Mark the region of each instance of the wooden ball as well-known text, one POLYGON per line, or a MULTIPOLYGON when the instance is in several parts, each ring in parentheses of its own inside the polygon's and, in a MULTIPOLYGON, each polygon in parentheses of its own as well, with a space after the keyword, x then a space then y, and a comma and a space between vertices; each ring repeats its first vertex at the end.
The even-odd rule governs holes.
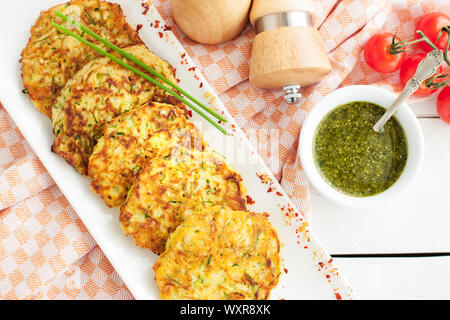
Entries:
POLYGON ((190 39, 203 44, 219 44, 235 38, 243 29, 247 23, 252 0, 172 0, 172 10, 175 21, 180 28, 190 39))

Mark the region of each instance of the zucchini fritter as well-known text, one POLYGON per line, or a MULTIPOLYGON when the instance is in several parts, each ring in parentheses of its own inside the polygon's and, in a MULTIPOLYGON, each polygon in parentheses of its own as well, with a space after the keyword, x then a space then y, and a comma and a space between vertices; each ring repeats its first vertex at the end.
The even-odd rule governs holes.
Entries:
POLYGON ((109 207, 117 207, 125 201, 128 192, 136 176, 152 157, 153 158, 159 149, 163 149, 174 144, 179 144, 189 149, 194 148, 203 151, 202 135, 188 119, 189 117, 185 109, 172 105, 156 103, 150 103, 149 105, 126 113, 114 119, 105 125, 104 134, 99 140, 89 161, 88 174, 92 180, 91 184, 92 190, 100 195, 109 207))
POLYGON ((157 284, 160 290, 161 299, 198 299, 203 300, 252 299, 257 300, 269 298, 270 291, 277 285, 281 272, 280 244, 276 231, 264 215, 250 212, 234 211, 228 208, 212 207, 192 214, 170 235, 165 252, 159 258, 154 267, 157 284))
MULTIPOLYGON (((71 27, 70 22, 64 22, 61 18, 54 16, 54 11, 58 10, 76 21, 85 25, 98 34, 120 47, 125 47, 142 43, 137 34, 127 22, 120 6, 108 2, 96 0, 73 0, 65 4, 59 5, 41 13, 38 19, 31 29, 31 36, 26 47, 22 52, 22 76, 25 88, 28 90, 30 98, 36 107, 47 116, 51 118, 52 107, 59 91, 71 77, 75 75, 86 63, 101 55, 72 37, 58 31, 49 23, 52 21, 70 28, 77 33, 82 33, 78 29, 71 27)), ((100 44, 97 40, 85 35, 87 39, 96 44, 100 44)))
POLYGON ((193 151, 177 146, 160 152, 157 157, 150 160, 146 167, 141 171, 129 192, 127 199, 120 209, 120 219, 125 235, 132 235, 138 245, 144 248, 149 248, 158 255, 164 251, 167 238, 193 209, 199 206, 205 206, 224 205, 236 210, 246 210, 246 205, 241 176, 227 165, 222 157, 210 150, 203 152, 193 151))
MULTIPOLYGON (((169 94, 133 72, 119 65, 108 58, 99 58, 90 62, 77 73, 74 77, 70 79, 60 93, 52 112, 52 119, 55 138, 52 150, 62 157, 80 173, 86 176, 89 158, 97 141, 103 134, 103 128, 104 124, 119 115, 140 107, 151 101, 182 105, 169 94)), ((155 55, 142 45, 138 45, 124 49, 169 79, 175 81, 173 69, 169 64, 155 55)))

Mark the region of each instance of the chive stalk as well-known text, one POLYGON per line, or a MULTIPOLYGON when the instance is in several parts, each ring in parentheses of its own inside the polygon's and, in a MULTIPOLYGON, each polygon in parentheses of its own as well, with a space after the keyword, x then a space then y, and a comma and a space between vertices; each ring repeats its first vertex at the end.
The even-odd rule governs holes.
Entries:
POLYGON ((70 23, 74 25, 85 33, 117 52, 129 60, 135 63, 154 76, 160 79, 167 84, 173 88, 180 92, 188 98, 193 102, 218 119, 223 122, 228 122, 225 118, 209 108, 187 92, 183 89, 138 59, 131 54, 120 48, 115 45, 97 34, 87 27, 78 23, 72 19, 65 15, 59 11, 54 11, 55 15, 70 23))
POLYGON ((53 26, 62 32, 67 34, 73 37, 96 51, 112 60, 120 65, 125 68, 133 72, 172 95, 173 96, 187 105, 215 127, 221 132, 226 135, 228 135, 227 131, 214 121, 211 119, 200 110, 177 93, 171 89, 165 86, 145 73, 129 65, 125 62, 119 59, 92 43, 82 37, 78 35, 66 28, 58 24, 51 22, 53 26))

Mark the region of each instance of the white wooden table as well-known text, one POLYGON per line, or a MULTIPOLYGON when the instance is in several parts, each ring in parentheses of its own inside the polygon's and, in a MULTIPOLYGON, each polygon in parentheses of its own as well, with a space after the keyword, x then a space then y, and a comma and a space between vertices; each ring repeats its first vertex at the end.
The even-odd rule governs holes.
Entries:
POLYGON ((361 299, 450 299, 450 126, 438 118, 435 106, 436 95, 432 98, 409 104, 420 120, 425 138, 425 160, 421 175, 413 188, 403 197, 391 203, 384 204, 377 208, 363 209, 351 209, 337 205, 324 198, 313 189, 311 193, 312 207, 312 226, 322 243, 334 257, 337 264, 361 299))

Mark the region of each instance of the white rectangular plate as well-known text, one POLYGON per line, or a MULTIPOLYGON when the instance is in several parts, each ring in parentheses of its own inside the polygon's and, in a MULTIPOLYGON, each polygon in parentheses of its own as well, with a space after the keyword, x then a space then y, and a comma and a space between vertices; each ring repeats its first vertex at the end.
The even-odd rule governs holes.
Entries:
MULTIPOLYGON (((130 290, 136 299, 157 299, 159 296, 152 269, 157 257, 149 251, 136 247, 132 238, 126 238, 121 231, 116 210, 107 208, 101 199, 90 190, 88 179, 81 176, 60 158, 51 152, 50 147, 53 141, 51 122, 35 109, 27 96, 22 93, 23 86, 20 74, 20 53, 28 41, 30 28, 38 17, 41 10, 45 10, 61 2, 61 0, 15 0, 0 2, 0 27, 2 31, 2 49, 0 53, 0 100, 46 168, 130 290)), ((321 247, 316 237, 310 232, 307 222, 295 214, 296 210, 293 204, 239 128, 232 130, 231 125, 237 126, 219 99, 210 104, 229 119, 228 130, 234 134, 226 137, 194 114, 193 121, 203 132, 206 142, 219 152, 225 155, 228 163, 233 166, 241 173, 248 192, 255 202, 249 209, 258 212, 267 212, 270 216, 270 220, 277 230, 282 244, 282 252, 285 270, 278 285, 272 292, 271 299, 317 299, 354 298, 354 294, 333 264, 329 256, 321 247), (269 193, 269 187, 276 190, 269 193)), ((142 15, 141 0, 121 0, 116 2, 120 3, 131 25, 135 27, 139 24, 143 25, 140 34, 147 46, 158 55, 173 65, 177 70, 177 76, 181 81, 181 86, 197 97, 202 97, 206 103, 212 99, 204 97, 214 92, 200 73, 195 73, 189 70, 193 65, 186 53, 187 65, 180 62, 185 51, 172 32, 149 26, 157 19, 163 27, 163 21, 156 10, 152 6, 147 15, 142 15), (164 37, 160 37, 159 32, 163 32, 164 37), (203 81, 203 87, 198 86, 203 81)))

